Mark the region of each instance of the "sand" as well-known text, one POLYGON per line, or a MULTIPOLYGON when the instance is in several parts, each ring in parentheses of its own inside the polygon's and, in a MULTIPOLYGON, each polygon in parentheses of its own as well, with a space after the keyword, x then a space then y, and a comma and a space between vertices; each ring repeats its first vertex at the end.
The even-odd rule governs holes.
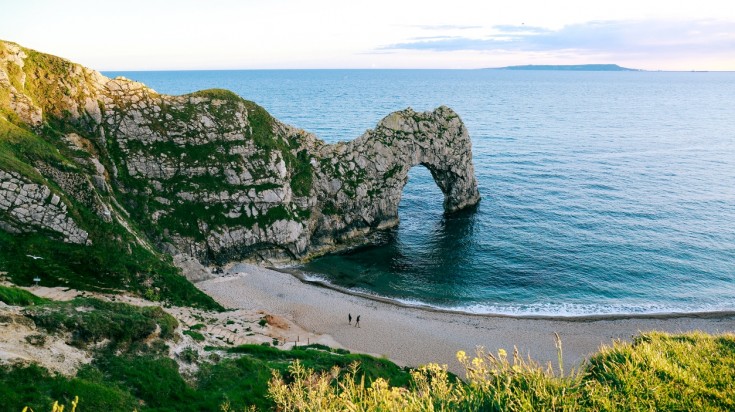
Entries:
POLYGON ((305 343, 306 338, 298 333, 308 333, 311 339, 326 342, 357 352, 386 357, 402 366, 417 366, 432 362, 448 365, 449 370, 462 375, 463 371, 454 355, 460 349, 472 354, 478 345, 494 352, 501 347, 510 353, 515 345, 522 355, 531 355, 535 360, 556 365, 557 354, 554 343, 554 332, 558 333, 562 339, 565 370, 580 366, 585 358, 597 351, 602 344, 610 345, 615 340, 630 341, 632 336, 644 331, 657 330, 675 333, 697 330, 713 333, 735 332, 735 313, 716 313, 641 317, 529 318, 462 314, 406 307, 353 295, 304 282, 292 275, 249 264, 236 264, 224 276, 197 283, 199 287, 218 301, 228 307, 263 311, 284 317, 302 328, 293 332, 290 338, 305 343), (354 320, 359 314, 360 328, 354 327, 354 320), (348 325, 348 314, 352 314, 353 325, 348 325))

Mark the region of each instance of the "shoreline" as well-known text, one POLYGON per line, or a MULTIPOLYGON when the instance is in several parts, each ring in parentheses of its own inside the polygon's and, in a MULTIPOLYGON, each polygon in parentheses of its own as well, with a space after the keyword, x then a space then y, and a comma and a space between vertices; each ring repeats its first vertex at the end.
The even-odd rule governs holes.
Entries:
POLYGON ((639 313, 612 313, 590 314, 553 315, 537 314, 479 313, 450 308, 443 308, 421 303, 412 304, 403 302, 399 300, 363 292, 353 290, 335 285, 326 281, 307 279, 303 271, 286 267, 280 268, 276 267, 267 266, 263 268, 273 271, 291 275, 299 280, 304 284, 329 289, 344 294, 406 308, 411 308, 434 312, 471 316, 498 318, 527 319, 532 320, 554 320, 574 322, 584 322, 602 320, 643 319, 673 319, 689 317, 703 319, 710 319, 728 317, 735 317, 735 310, 694 311, 690 312, 661 312, 639 313))
POLYGON ((596 318, 577 319, 571 318, 524 318, 508 316, 492 316, 449 312, 397 305, 341 292, 336 290, 303 282, 291 274, 250 264, 240 263, 227 268, 226 275, 196 283, 199 288, 227 307, 242 309, 260 310, 286 318, 296 326, 288 333, 297 340, 307 334, 351 351, 385 357, 402 366, 418 366, 432 362, 447 365, 451 372, 464 376, 464 371, 455 358, 457 351, 462 350, 473 354, 476 347, 481 346, 493 353, 502 348, 510 353, 515 346, 523 357, 529 355, 540 363, 557 365, 557 353, 554 343, 554 333, 560 333, 563 345, 565 370, 579 367, 586 358, 598 351, 601 345, 611 345, 615 340, 630 341, 633 336, 653 330, 677 333, 697 330, 710 333, 735 332, 735 314, 686 314, 679 316, 596 318), (360 329, 348 324, 348 314, 361 317, 360 329))

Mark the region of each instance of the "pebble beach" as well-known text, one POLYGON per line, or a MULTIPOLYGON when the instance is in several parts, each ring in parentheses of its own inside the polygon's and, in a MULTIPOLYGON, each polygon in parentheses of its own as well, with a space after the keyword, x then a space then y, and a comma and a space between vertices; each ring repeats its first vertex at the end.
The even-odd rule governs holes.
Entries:
POLYGON ((288 339, 305 345, 307 336, 318 337, 318 341, 357 352, 385 357, 400 365, 413 367, 432 362, 447 365, 449 370, 463 377, 463 371, 455 356, 459 349, 471 353, 480 345, 493 353, 502 348, 509 352, 516 346, 521 356, 529 355, 538 362, 557 364, 557 353, 554 342, 554 333, 558 333, 562 339, 565 371, 578 367, 602 345, 611 345, 614 340, 630 341, 633 335, 653 330, 675 333, 698 330, 710 333, 735 332, 735 312, 685 314, 667 314, 640 316, 620 316, 531 318, 467 314, 401 306, 391 303, 359 296, 304 282, 291 274, 249 264, 236 264, 222 276, 200 282, 196 285, 226 307, 262 311, 286 318, 297 326, 288 333, 288 339), (354 326, 354 318, 361 316, 359 328, 354 326), (352 324, 347 324, 350 313, 353 318, 352 324))

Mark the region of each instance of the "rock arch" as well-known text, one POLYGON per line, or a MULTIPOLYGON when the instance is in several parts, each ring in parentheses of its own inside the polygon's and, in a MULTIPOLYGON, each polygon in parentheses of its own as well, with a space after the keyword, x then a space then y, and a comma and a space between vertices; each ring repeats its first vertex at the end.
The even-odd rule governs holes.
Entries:
POLYGON ((247 258, 274 262, 299 260, 365 241, 364 237, 399 223, 397 211, 409 169, 420 164, 428 168, 444 195, 444 209, 451 213, 479 202, 468 132, 457 114, 445 106, 422 114, 409 109, 387 115, 376 127, 353 141, 329 145, 305 131, 281 123, 260 106, 226 90, 211 89, 180 96, 162 95, 142 84, 123 78, 111 79, 79 65, 0 41, 0 92, 0 121, 20 137, 54 144, 66 163, 58 171, 59 160, 19 158, 24 167, 4 163, 5 189, 23 195, 32 182, 41 199, 22 208, 0 196, 0 231, 25 232, 49 229, 65 241, 95 244, 99 238, 126 246, 129 241, 97 228, 113 225, 142 247, 195 257, 204 262, 226 263, 247 258), (52 120, 60 125, 51 136, 40 124, 52 120), (81 213, 73 198, 97 214, 81 213), (63 129, 69 133, 61 139, 55 134, 63 129), (85 156, 69 155, 78 151, 86 152, 85 156))
POLYGON ((466 128, 457 114, 448 107, 442 106, 431 112, 418 113, 410 109, 392 113, 383 119, 374 130, 370 130, 354 141, 324 146, 318 151, 315 186, 320 214, 316 221, 312 238, 312 249, 321 251, 369 235, 377 230, 398 225, 398 205, 411 168, 420 164, 428 169, 444 195, 444 209, 448 214, 477 204, 480 198, 472 161, 471 142, 466 128))

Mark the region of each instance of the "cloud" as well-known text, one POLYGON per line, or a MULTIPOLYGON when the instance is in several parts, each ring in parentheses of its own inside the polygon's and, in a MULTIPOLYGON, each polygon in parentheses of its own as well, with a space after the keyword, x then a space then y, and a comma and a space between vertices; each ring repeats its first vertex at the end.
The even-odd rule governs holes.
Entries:
POLYGON ((437 36, 433 36, 415 37, 410 40, 415 41, 420 41, 424 42, 431 41, 438 41, 455 38, 453 36, 443 35, 439 35, 437 36))
POLYGON ((403 42, 381 47, 380 50, 470 51, 558 51, 573 50, 594 53, 606 53, 622 55, 637 55, 649 53, 670 55, 683 52, 700 54, 713 53, 735 53, 735 23, 720 20, 674 21, 646 20, 634 21, 596 21, 580 24, 569 25, 557 30, 523 25, 517 26, 506 25, 495 26, 483 38, 474 38, 459 36, 428 38, 416 38, 403 42))
POLYGON ((550 29, 539 27, 530 26, 522 25, 518 26, 510 25, 497 25, 492 27, 498 31, 505 33, 550 33, 554 32, 550 29))
POLYGON ((483 26, 467 25, 418 25, 416 26, 412 26, 425 30, 439 31, 452 30, 462 30, 479 29, 483 26))

